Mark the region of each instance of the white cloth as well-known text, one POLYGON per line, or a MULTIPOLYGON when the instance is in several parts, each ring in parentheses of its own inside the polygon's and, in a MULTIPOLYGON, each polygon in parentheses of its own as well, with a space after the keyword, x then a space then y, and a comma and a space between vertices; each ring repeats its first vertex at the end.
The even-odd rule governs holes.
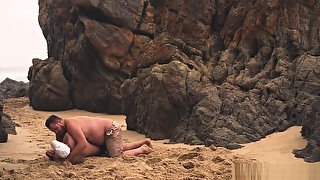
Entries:
POLYGON ((57 155, 57 156, 61 158, 65 158, 68 157, 69 153, 70 155, 70 148, 65 144, 56 140, 54 140, 51 142, 51 146, 57 155))

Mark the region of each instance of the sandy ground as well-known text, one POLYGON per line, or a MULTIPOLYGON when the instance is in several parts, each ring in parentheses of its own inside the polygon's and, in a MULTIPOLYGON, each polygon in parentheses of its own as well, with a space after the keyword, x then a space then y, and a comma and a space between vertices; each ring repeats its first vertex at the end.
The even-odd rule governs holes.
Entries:
POLYGON ((302 148, 308 143, 300 135, 301 126, 292 127, 284 132, 276 133, 268 136, 260 141, 247 144, 243 148, 231 151, 223 148, 196 146, 192 146, 181 144, 168 144, 166 140, 158 141, 152 141, 155 151, 148 155, 143 155, 135 157, 131 156, 123 156, 115 158, 99 157, 87 157, 83 164, 73 165, 67 162, 61 163, 49 161, 45 154, 46 149, 50 148, 50 143, 54 138, 54 134, 47 129, 44 125, 45 120, 49 115, 54 114, 63 117, 68 117, 81 115, 105 117, 113 119, 120 123, 124 131, 124 141, 130 142, 144 139, 144 136, 135 132, 126 130, 125 116, 94 113, 78 110, 73 110, 58 112, 33 111, 28 105, 28 101, 25 97, 20 99, 9 99, 5 101, 5 107, 4 111, 10 115, 15 122, 21 126, 16 128, 18 134, 14 136, 9 136, 9 142, 0 144, 0 179, 224 179, 242 179, 246 180, 255 179, 285 180, 306 179, 320 179, 320 163, 306 163, 301 159, 295 158, 291 151, 302 148))
POLYGON ((237 155, 247 157, 244 159, 251 159, 255 162, 250 161, 247 163, 239 162, 241 163, 235 163, 234 179, 242 179, 246 180, 255 179, 264 180, 262 179, 279 180, 320 180, 320 163, 307 163, 300 158, 296 158, 292 152, 295 149, 301 149, 305 147, 308 142, 300 136, 301 126, 295 126, 290 128, 283 132, 274 133, 259 141, 251 143, 245 144, 243 148, 231 151, 237 155))
MULTIPOLYGON (((111 118, 117 121, 121 124, 123 129, 126 129, 125 116, 118 116, 94 113, 78 110, 72 110, 60 112, 52 112, 34 111, 28 105, 28 101, 25 97, 20 99, 7 99, 5 102, 4 112, 10 115, 15 123, 19 124, 22 127, 17 127, 18 134, 14 136, 10 134, 8 143, 0 143, 0 179, 103 179, 224 179, 231 179, 232 173, 232 162, 242 158, 234 156, 230 151, 223 148, 196 146, 190 146, 182 144, 167 144, 165 140, 161 141, 152 141, 155 151, 148 155, 132 156, 121 156, 116 158, 100 157, 88 157, 83 163, 76 165, 72 165, 67 162, 60 163, 51 161, 45 156, 45 151, 50 148, 50 142, 55 138, 54 133, 50 132, 44 125, 45 120, 49 115, 54 114, 63 117, 68 117, 81 115, 105 117, 111 118)), ((130 142, 143 139, 144 136, 135 132, 124 130, 124 140, 130 142)))

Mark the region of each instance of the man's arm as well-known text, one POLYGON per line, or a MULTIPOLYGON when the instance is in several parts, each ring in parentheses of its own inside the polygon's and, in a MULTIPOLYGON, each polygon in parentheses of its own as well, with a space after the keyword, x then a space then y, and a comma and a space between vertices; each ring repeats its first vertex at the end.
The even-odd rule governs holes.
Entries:
MULTIPOLYGON (((97 146, 92 145, 90 142, 88 142, 86 147, 83 151, 82 153, 84 157, 94 156, 95 155, 99 155, 101 153, 101 149, 97 146)), ((71 150, 71 151, 75 148, 76 144, 76 143, 72 137, 67 133, 66 134, 64 137, 63 142, 69 146, 71 150)))
POLYGON ((75 140, 76 144, 74 148, 71 152, 67 159, 69 161, 73 164, 74 164, 80 161, 84 158, 84 153, 83 155, 84 150, 87 146, 88 143, 82 130, 80 126, 79 125, 72 122, 69 122, 68 126, 67 124, 68 129, 67 130, 71 137, 75 140))

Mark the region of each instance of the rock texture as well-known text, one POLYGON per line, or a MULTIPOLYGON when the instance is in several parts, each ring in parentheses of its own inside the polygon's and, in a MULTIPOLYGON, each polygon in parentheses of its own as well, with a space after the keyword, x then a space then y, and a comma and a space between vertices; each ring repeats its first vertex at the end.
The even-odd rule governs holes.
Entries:
POLYGON ((29 88, 29 83, 25 83, 21 81, 20 82, 13 80, 9 78, 6 78, 5 80, 0 83, 0 99, 13 98, 23 97, 28 96, 29 88))
POLYGON ((3 113, 3 101, 1 98, 0 103, 0 143, 4 143, 7 142, 8 138, 8 133, 5 131, 2 119, 3 113))
POLYGON ((63 70, 60 62, 55 60, 54 58, 50 58, 45 61, 38 59, 33 59, 33 66, 29 69, 28 78, 30 81, 30 94, 29 98, 32 105, 34 109, 43 110, 62 110, 70 108, 72 104, 69 91, 69 87, 68 83, 63 74, 63 70))
POLYGON ((29 87, 29 83, 20 82, 7 78, 5 80, 0 83, 0 143, 4 143, 8 141, 8 134, 11 134, 16 135, 15 125, 10 116, 8 115, 3 112, 3 106, 4 104, 3 99, 11 98, 15 98, 28 96, 29 87))
POLYGON ((175 142, 224 146, 230 148, 239 148, 239 144, 258 140, 275 131, 282 131, 292 125, 301 125, 307 122, 312 102, 319 96, 320 89, 319 78, 319 66, 320 44, 319 39, 320 13, 320 1, 284 0, 213 1, 209 0, 189 1, 121 0, 117 1, 105 0, 51 0, 39 2, 40 9, 39 22, 48 43, 49 60, 43 61, 49 65, 43 66, 34 65, 30 69, 31 75, 29 81, 44 91, 30 88, 30 103, 35 109, 50 108, 44 100, 51 92, 47 87, 58 85, 62 86, 55 89, 55 99, 49 101, 52 105, 63 99, 65 103, 53 108, 60 109, 75 108, 112 113, 124 113, 127 117, 128 128, 145 134, 149 137, 156 139, 169 138, 175 142), (36 74, 46 67, 58 66, 60 79, 64 79, 62 84, 51 80, 37 81, 50 77, 53 69, 49 68, 47 75, 36 74))
POLYGON ((8 134, 11 134, 16 135, 17 133, 15 129, 15 125, 10 116, 8 115, 3 112, 3 99, 0 99, 0 143, 4 143, 8 141, 8 134))
POLYGON ((302 129, 302 135, 308 139, 308 143, 306 147, 303 149, 294 151, 296 157, 300 157, 305 159, 305 161, 310 162, 315 162, 320 161, 320 97, 313 102, 311 106, 311 110, 308 115, 308 119, 307 119, 305 124, 302 129))

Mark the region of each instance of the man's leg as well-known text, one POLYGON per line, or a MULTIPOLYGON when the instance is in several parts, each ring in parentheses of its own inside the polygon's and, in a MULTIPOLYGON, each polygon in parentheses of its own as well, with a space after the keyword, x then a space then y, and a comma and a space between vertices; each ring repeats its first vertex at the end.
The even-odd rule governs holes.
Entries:
POLYGON ((127 143, 123 143, 122 136, 122 131, 120 127, 115 125, 113 125, 110 130, 111 132, 109 136, 109 132, 108 130, 108 135, 104 138, 106 138, 106 146, 108 154, 111 157, 115 157, 123 153, 124 154, 132 155, 147 154, 153 151, 152 146, 150 141, 146 139, 138 142, 127 143))
POLYGON ((131 155, 136 156, 142 154, 148 154, 154 151, 154 150, 145 144, 144 143, 141 147, 129 150, 124 151, 123 154, 127 155, 131 155))
POLYGON ((134 149, 138 148, 145 144, 146 145, 150 148, 153 149, 152 145, 150 140, 148 140, 146 139, 141 141, 128 143, 123 143, 123 151, 131 150, 134 149))

